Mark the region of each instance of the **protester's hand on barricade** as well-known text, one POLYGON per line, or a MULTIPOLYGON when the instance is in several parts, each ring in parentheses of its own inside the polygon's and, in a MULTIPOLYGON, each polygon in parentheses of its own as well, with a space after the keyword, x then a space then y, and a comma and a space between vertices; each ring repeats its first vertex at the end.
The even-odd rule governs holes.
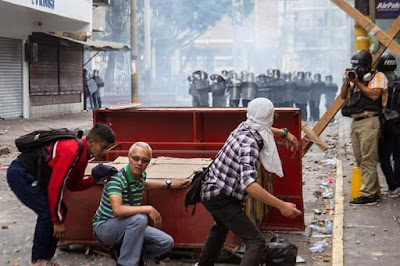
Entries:
POLYGON ((53 237, 57 239, 61 239, 63 237, 65 229, 64 224, 54 224, 53 227, 53 237))
POLYGON ((155 228, 159 228, 161 227, 162 219, 160 214, 154 207, 150 206, 149 207, 148 216, 149 216, 153 223, 155 228))
POLYGON ((188 187, 190 185, 191 181, 190 179, 173 179, 171 185, 171 189, 180 189, 188 187))
POLYGON ((279 209, 282 215, 286 217, 293 218, 294 218, 302 214, 302 212, 301 211, 297 209, 295 204, 290 202, 284 202, 281 208, 279 209))
POLYGON ((101 162, 100 164, 96 165, 92 170, 92 176, 95 183, 101 182, 100 181, 104 178, 108 178, 118 172, 118 169, 112 166, 102 164, 101 162))
POLYGON ((288 132, 286 137, 283 139, 283 143, 287 149, 288 149, 293 152, 293 151, 297 151, 299 147, 299 143, 297 139, 294 135, 289 132, 288 132))

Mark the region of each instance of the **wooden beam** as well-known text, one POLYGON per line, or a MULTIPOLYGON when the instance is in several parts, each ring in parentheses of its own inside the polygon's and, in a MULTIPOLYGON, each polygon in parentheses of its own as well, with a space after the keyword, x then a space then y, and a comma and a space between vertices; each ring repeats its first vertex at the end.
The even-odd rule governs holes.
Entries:
MULTIPOLYGON (((313 129, 313 130, 317 136, 319 136, 327 126, 332 119, 334 117, 341 107, 344 101, 339 94, 337 97, 328 109, 317 123, 313 129)), ((303 138, 302 141, 302 156, 304 156, 306 152, 310 149, 313 143, 313 142, 303 138)))
MULTIPOLYGON (((375 35, 381 43, 380 49, 372 55, 373 57, 373 65, 375 64, 384 51, 388 48, 394 53, 395 53, 392 49, 393 45, 397 47, 398 51, 400 51, 400 46, 393 40, 396 36, 400 30, 400 16, 398 16, 386 33, 385 33, 380 29, 366 17, 356 9, 348 3, 342 0, 330 0, 336 5, 343 10, 359 24, 364 27, 367 31, 371 31, 374 27, 379 31, 385 34, 385 44, 375 35), (390 39, 390 41, 386 41, 386 37, 390 39)), ((344 99, 340 98, 340 93, 335 100, 317 123, 313 130, 318 136, 320 135, 342 106, 344 99)), ((302 141, 302 155, 304 156, 314 143, 310 141, 303 138, 302 141)))
MULTIPOLYGON (((393 23, 392 23, 391 27, 387 30, 387 34, 390 38, 394 39, 399 32, 400 30, 400 17, 399 15, 393 23)), ((374 64, 375 63, 376 63, 380 56, 384 53, 387 48, 386 46, 382 45, 380 45, 380 47, 378 51, 376 53, 372 54, 374 64)))
POLYGON ((396 42, 377 26, 367 17, 360 12, 347 2, 343 0, 330 0, 335 4, 344 11, 358 23, 361 26, 368 32, 372 32, 379 41, 382 44, 392 51, 395 54, 400 58, 400 45, 396 42))
POLYGON ((301 121, 301 126, 302 130, 311 142, 315 143, 322 151, 324 151, 328 149, 328 147, 327 143, 322 140, 309 126, 303 121, 301 121))

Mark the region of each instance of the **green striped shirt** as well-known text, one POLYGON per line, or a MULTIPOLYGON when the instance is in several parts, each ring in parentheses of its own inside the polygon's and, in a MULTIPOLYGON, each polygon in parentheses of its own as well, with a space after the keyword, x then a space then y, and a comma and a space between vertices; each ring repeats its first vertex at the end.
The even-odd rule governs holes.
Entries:
MULTIPOLYGON (((115 217, 113 214, 109 197, 111 195, 117 195, 122 196, 124 205, 129 205, 128 188, 128 184, 124 176, 120 170, 119 172, 111 177, 105 185, 103 191, 99 207, 96 212, 94 216, 93 222, 93 226, 97 226, 103 224, 107 220, 115 217)), ((136 180, 132 175, 129 169, 129 165, 126 165, 124 168, 130 182, 130 187, 132 192, 133 198, 133 205, 138 206, 140 205, 143 195, 143 191, 145 187, 146 176, 147 176, 146 172, 143 172, 139 180, 136 180)))

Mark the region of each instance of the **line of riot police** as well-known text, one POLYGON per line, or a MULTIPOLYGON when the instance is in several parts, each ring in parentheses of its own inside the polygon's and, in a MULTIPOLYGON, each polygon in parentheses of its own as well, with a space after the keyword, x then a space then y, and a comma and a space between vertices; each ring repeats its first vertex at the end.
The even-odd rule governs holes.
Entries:
POLYGON ((209 81, 207 72, 199 70, 194 72, 188 77, 189 85, 189 92, 192 97, 192 103, 193 107, 209 107, 209 94, 211 91, 212 101, 212 107, 237 107, 241 106, 246 107, 251 100, 257 97, 264 97, 269 99, 274 103, 275 107, 297 107, 301 109, 302 119, 306 121, 308 116, 307 105, 309 105, 310 113, 310 119, 314 121, 319 121, 319 107, 321 96, 324 93, 326 101, 326 108, 328 108, 335 98, 338 88, 336 84, 332 82, 332 76, 328 74, 325 78, 325 82, 323 82, 319 73, 315 74, 313 79, 311 72, 282 72, 278 69, 267 69, 266 74, 262 73, 256 76, 253 72, 242 71, 239 76, 235 71, 222 70, 220 74, 212 74, 209 81))

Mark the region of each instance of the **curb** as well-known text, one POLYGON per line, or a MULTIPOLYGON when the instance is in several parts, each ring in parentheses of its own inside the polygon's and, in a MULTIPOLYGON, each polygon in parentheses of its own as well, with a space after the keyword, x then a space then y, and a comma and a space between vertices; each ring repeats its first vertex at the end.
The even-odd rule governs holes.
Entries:
POLYGON ((343 183, 343 174, 342 161, 338 159, 336 167, 337 168, 336 173, 335 199, 335 209, 333 223, 333 229, 332 236, 333 234, 332 243, 332 265, 337 266, 344 265, 344 253, 343 251, 344 247, 343 243, 344 235, 344 206, 343 183))

